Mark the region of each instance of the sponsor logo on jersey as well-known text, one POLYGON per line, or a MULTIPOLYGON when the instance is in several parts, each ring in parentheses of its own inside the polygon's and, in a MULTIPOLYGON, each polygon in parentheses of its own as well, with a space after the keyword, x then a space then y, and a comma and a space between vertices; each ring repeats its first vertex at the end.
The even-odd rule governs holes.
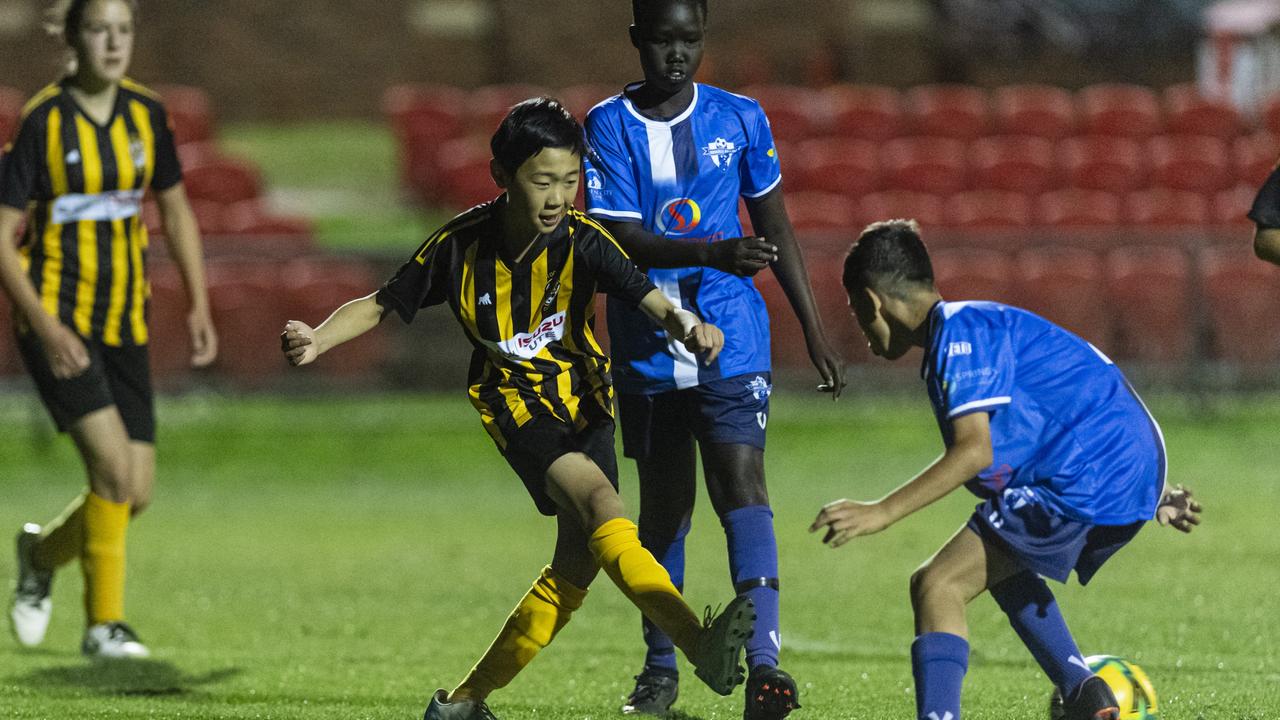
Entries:
POLYGON ((77 164, 81 162, 81 152, 77 149, 71 149, 65 156, 65 162, 69 165, 77 164))
POLYGON ((718 137, 703 148, 703 155, 710 157, 715 166, 719 168, 723 171, 727 171, 734 156, 739 150, 733 142, 718 137))
POLYGON ((139 172, 144 171, 146 164, 146 152, 144 143, 139 137, 131 135, 129 139, 129 152, 131 160, 139 172))
POLYGON ((972 346, 969 342, 961 341, 956 342, 950 342, 948 345, 947 353, 948 357, 955 356, 971 355, 972 351, 972 346))
POLYGON ((132 190, 115 190, 92 194, 79 194, 73 193, 60 196, 54 200, 52 207, 52 222, 59 224, 81 221, 105 221, 120 220, 136 216, 140 213, 144 191, 140 189, 132 190))
POLYGON ((604 187, 604 182, 602 174, 597 170, 593 168, 589 168, 585 171, 586 183, 586 189, 593 191, 601 191, 604 187))
POLYGON ((559 340, 563 337, 566 321, 566 311, 545 318, 536 329, 528 333, 521 333, 498 344, 501 351, 509 356, 525 359, 531 359, 537 356, 541 349, 552 342, 559 340))
POLYGON ((699 226, 702 214, 699 206, 692 198, 677 198, 667 202, 658 213, 657 226, 659 233, 670 236, 682 236, 690 234, 699 226))
POLYGON ((487 306, 492 305, 492 301, 491 297, 489 293, 485 293, 479 297, 478 302, 481 305, 487 306))

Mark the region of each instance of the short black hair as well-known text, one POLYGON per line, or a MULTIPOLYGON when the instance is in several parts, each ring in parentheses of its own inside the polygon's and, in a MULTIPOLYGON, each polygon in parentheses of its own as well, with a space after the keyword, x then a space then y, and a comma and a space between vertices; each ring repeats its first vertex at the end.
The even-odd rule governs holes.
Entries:
POLYGON ((873 223, 865 228, 845 258, 842 281, 846 291, 853 294, 867 287, 903 298, 913 289, 934 289, 934 275, 931 262, 916 221, 908 219, 895 219, 873 223))
POLYGON ((507 172, 514 174, 525 161, 547 148, 565 148, 581 157, 586 150, 582 127, 569 111, 557 100, 546 97, 537 97, 520 102, 511 109, 491 138, 490 146, 493 156, 507 172))
MULTIPOLYGON (((53 5, 47 13, 45 26, 50 34, 59 36, 69 45, 74 45, 83 23, 83 18, 87 8, 93 0, 62 0, 53 5)), ((124 0, 130 10, 135 23, 139 13, 138 0, 124 0)))
POLYGON ((632 0, 633 12, 633 24, 640 26, 646 25, 663 10, 672 4, 683 3, 696 6, 701 11, 704 22, 708 14, 708 0, 632 0))

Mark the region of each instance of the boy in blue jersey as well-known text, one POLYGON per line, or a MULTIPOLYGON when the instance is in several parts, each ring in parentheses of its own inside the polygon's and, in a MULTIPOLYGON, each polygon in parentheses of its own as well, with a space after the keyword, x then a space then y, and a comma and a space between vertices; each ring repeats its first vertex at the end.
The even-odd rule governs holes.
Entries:
MULTIPOLYGON (((603 222, 637 264, 678 307, 693 309, 725 330, 725 348, 715 363, 701 366, 660 328, 630 309, 610 301, 608 319, 625 454, 637 461, 641 489, 640 536, 680 585, 684 575, 684 545, 696 492, 696 451, 700 451, 709 495, 727 536, 732 580, 738 592, 753 598, 758 615, 753 639, 748 644, 747 718, 778 719, 799 705, 794 681, 777 666, 780 646, 777 551, 762 464, 771 384, 768 315, 750 276, 771 265, 801 322, 809 352, 826 388, 837 397, 843 385, 843 362, 826 339, 783 202, 779 164, 768 122, 757 101, 692 81, 703 54, 706 0, 634 0, 631 39, 639 54, 645 79, 593 108, 587 116, 586 198, 589 213, 603 222), (744 237, 737 210, 740 198, 745 199, 754 229, 764 237, 744 237)), ((647 659, 623 713, 666 714, 678 692, 675 656, 670 640, 646 621, 647 659)))
POLYGON ((961 683, 969 661, 965 604, 987 589, 1063 698, 1054 716, 1074 719, 1116 720, 1119 710, 1108 686, 1088 669, 1042 576, 1065 582, 1073 568, 1082 585, 1152 517, 1187 533, 1199 522, 1200 507, 1188 490, 1165 483, 1165 454, 1160 429, 1120 371, 1094 346, 1028 311, 992 302, 944 302, 934 287, 931 263, 914 221, 894 220, 866 227, 845 261, 843 280, 854 313, 875 355, 896 360, 913 347, 924 348, 922 373, 946 448, 944 455, 911 480, 876 502, 834 501, 821 510, 809 531, 825 530, 823 541, 836 548, 856 536, 876 533, 963 485, 983 499, 968 522, 910 578, 917 636, 911 648, 920 720, 959 720, 961 683))

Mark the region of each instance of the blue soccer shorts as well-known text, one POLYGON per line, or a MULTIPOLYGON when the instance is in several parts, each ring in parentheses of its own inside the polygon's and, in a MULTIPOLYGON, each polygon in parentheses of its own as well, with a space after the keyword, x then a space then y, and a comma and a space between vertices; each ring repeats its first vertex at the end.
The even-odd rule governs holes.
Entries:
POLYGON ((1037 500, 1033 488, 1012 488, 979 504, 966 525, 986 542, 991 543, 1010 553, 1028 569, 1042 576, 1066 583, 1073 568, 1081 585, 1087 584, 1105 562, 1136 535, 1145 523, 1141 522, 1117 526, 1093 525, 1066 518, 1037 500))
POLYGON ((772 385, 770 372, 746 374, 712 381, 693 387, 651 395, 618 394, 618 403, 624 456, 635 459, 647 459, 651 453, 661 452, 670 438, 681 438, 691 433, 700 444, 744 444, 764 450, 772 385))

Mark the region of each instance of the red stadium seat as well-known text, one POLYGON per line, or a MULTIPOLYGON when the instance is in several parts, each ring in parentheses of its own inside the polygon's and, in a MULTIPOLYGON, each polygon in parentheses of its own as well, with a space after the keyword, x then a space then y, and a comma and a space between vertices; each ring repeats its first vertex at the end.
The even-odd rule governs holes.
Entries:
POLYGON ((1161 136, 1150 139, 1148 152, 1151 159, 1153 183, 1179 189, 1207 192, 1217 191, 1232 186, 1234 179, 1225 143, 1220 139, 1213 137, 1188 135, 1184 136, 1161 136))
POLYGON ((1276 94, 1267 100, 1262 111, 1262 124, 1264 129, 1273 135, 1280 136, 1280 94, 1276 94))
POLYGON ((607 84, 590 83, 571 86, 562 89, 557 96, 569 111, 581 122, 585 122, 586 116, 590 109, 604 100, 617 94, 622 90, 618 86, 607 84))
MULTIPOLYGON (((147 269, 150 288, 148 307, 149 352, 152 371, 158 381, 186 375, 191 369, 190 365, 192 352, 188 322, 189 302, 178 267, 171 262, 155 262, 147 269)), ((226 334, 225 328, 216 327, 220 337, 226 334)))
POLYGON ((805 140, 785 155, 780 155, 783 159, 787 190, 811 190, 839 193, 849 196, 857 196, 880 189, 880 173, 877 144, 868 140, 833 138, 805 140))
POLYGON ((1013 263, 1008 254, 997 250, 953 247, 936 249, 931 253, 936 285, 943 297, 950 301, 967 300, 986 300, 1014 304, 1018 300, 1013 263))
POLYGON ((836 85, 820 92, 830 113, 831 132, 837 136, 873 140, 884 140, 905 134, 901 94, 893 88, 871 85, 836 85))
POLYGON ((774 138, 795 142, 815 136, 825 117, 817 91, 805 87, 781 85, 756 85, 745 88, 741 93, 758 101, 768 117, 774 138))
POLYGON ((466 131, 474 133, 479 133, 487 139, 497 128, 513 106, 518 103, 534 97, 554 95, 551 91, 541 86, 519 83, 484 86, 471 91, 467 103, 467 112, 466 131))
POLYGON ((1075 131, 1076 124, 1074 99, 1068 90, 1053 86, 1029 84, 1004 86, 995 89, 992 94, 992 108, 997 131, 1003 134, 1036 136, 1056 140, 1069 136, 1075 131))
POLYGON ((294 257, 315 251, 314 232, 311 222, 304 217, 277 215, 268 212, 259 201, 250 200, 226 206, 223 216, 226 236, 218 239, 224 250, 234 250, 239 253, 280 257, 294 257))
POLYGON ((904 105, 908 120, 915 134, 968 140, 988 134, 991 130, 989 99, 986 91, 981 88, 963 85, 923 85, 908 90, 904 97, 904 105))
POLYGON ((856 212, 858 223, 862 224, 891 219, 914 219, 924 227, 944 225, 946 218, 943 197, 933 194, 899 190, 892 190, 864 195, 857 203, 856 212))
POLYGON ((1270 364, 1280 360, 1280 324, 1275 319, 1280 316, 1280 270, 1256 258, 1249 248, 1240 246, 1209 247, 1202 251, 1200 262, 1203 285, 1202 293, 1209 316, 1212 338, 1212 354, 1216 359, 1248 365, 1270 364))
POLYGON ((1205 195, 1191 191, 1159 187, 1130 192, 1125 198, 1123 221, 1129 224, 1151 226, 1200 226, 1208 224, 1211 218, 1209 203, 1205 195))
POLYGON ((502 192, 493 181, 490 169, 491 154, 486 145, 471 139, 459 139, 442 146, 439 155, 441 197, 454 209, 464 209, 494 198, 502 192))
POLYGON ((968 164, 971 184, 977 188, 1034 193, 1044 191, 1055 185, 1057 173, 1052 142, 1043 138, 1028 136, 995 136, 974 140, 968 147, 968 164))
MULTIPOLYGON (((850 314, 847 297, 841 283, 841 269, 846 248, 814 250, 806 248, 804 254, 816 305, 822 319, 827 338, 846 359, 856 362, 870 357, 867 342, 850 314)), ((755 275, 754 283, 763 296, 770 318, 772 355, 777 365, 812 372, 812 367, 802 329, 789 302, 774 273, 770 269, 755 275)))
POLYGON ((938 137, 893 138, 882 145, 880 159, 885 188, 942 194, 954 193, 966 187, 965 145, 959 140, 938 137))
POLYGON ((228 260, 208 263, 208 284, 212 315, 219 334, 219 355, 214 367, 239 385, 247 387, 263 387, 286 368, 286 363, 280 353, 279 335, 289 315, 285 294, 281 286, 278 263, 255 260, 228 260))
POLYGON ((262 181, 256 168, 250 164, 232 159, 222 159, 184 169, 184 181, 188 195, 194 200, 211 200, 226 204, 260 197, 262 193, 262 181))
MULTIPOLYGON (((284 281, 285 303, 290 319, 298 319, 314 326, 343 304, 355 298, 366 296, 378 288, 380 281, 371 268, 362 261, 344 258, 340 259, 298 259, 286 264, 281 274, 284 281)), ((388 356, 388 336, 382 332, 375 331, 363 336, 359 343, 347 343, 326 354, 323 362, 315 364, 315 372, 346 377, 366 376, 377 368, 388 356)))
POLYGON ((16 134, 25 100, 24 94, 17 90, 6 86, 0 86, 0 150, 9 143, 16 134))
POLYGON ((1250 184, 1240 184, 1230 189, 1221 191, 1212 196, 1211 205, 1211 220, 1218 225, 1229 225, 1243 227, 1250 227, 1254 224, 1247 216, 1258 191, 1258 186, 1250 184))
POLYGON ((212 140, 215 135, 213 114, 208 93, 201 88, 190 86, 169 84, 153 86, 153 89, 160 95, 168 114, 173 131, 175 143, 181 145, 192 142, 202 142, 212 140))
POLYGON ((1169 134, 1211 136, 1229 140, 1239 135, 1244 125, 1239 113, 1228 101, 1207 98, 1201 95, 1194 83, 1169 86, 1164 92, 1164 102, 1166 130, 1169 134))
POLYGON ((1136 189, 1145 184, 1146 172, 1141 146, 1133 139, 1105 136, 1081 136, 1060 141, 1057 148, 1058 162, 1065 186, 1115 192, 1124 192, 1136 189))
POLYGON ((1114 194, 1103 191, 1070 188, 1042 193, 1035 201, 1035 222, 1039 224, 1063 227, 1093 227, 1117 225, 1121 220, 1120 202, 1114 194))
POLYGON ((382 110, 390 121, 392 129, 403 142, 410 138, 420 142, 441 142, 458 136, 463 130, 462 113, 466 106, 468 95, 464 90, 451 86, 416 84, 401 84, 388 87, 382 96, 382 110))
POLYGON ((1106 298, 1102 264, 1094 252, 1078 248, 1050 247, 1025 250, 1020 253, 1017 260, 1017 276, 1020 282, 1019 295, 1021 306, 1044 317, 1093 343, 1104 351, 1108 351, 1112 343, 1110 306, 1106 298))
POLYGON ((1116 330, 1115 357, 1150 362, 1184 362, 1192 358, 1195 351, 1195 314, 1191 305, 1191 278, 1190 263, 1184 249, 1166 246, 1128 246, 1112 250, 1106 257, 1107 296, 1116 330))
POLYGON ((814 191, 786 192, 784 199, 788 215, 795 229, 799 231, 825 229, 851 229, 858 223, 850 200, 842 194, 814 191))
POLYGON ((1161 132, 1163 127, 1160 106, 1155 93, 1148 87, 1123 84, 1099 84, 1083 88, 1077 94, 1077 108, 1082 133, 1144 138, 1161 132))
POLYGON ((212 141, 202 141, 200 142, 190 142, 177 146, 177 152, 180 163, 184 168, 211 163, 222 159, 223 155, 216 142, 212 141))
POLYGON ((977 190, 954 194, 946 199, 945 218, 946 224, 953 227, 976 228, 1012 228, 1029 226, 1031 219, 1031 203, 1028 197, 1021 193, 997 190, 977 190))
POLYGON ((195 198, 189 201, 201 233, 207 235, 215 235, 227 232, 225 213, 225 206, 221 201, 195 198))
POLYGON ((1233 174, 1237 181, 1260 186, 1275 168, 1280 157, 1280 145, 1275 136, 1265 132, 1261 132, 1236 138, 1232 145, 1233 174))

